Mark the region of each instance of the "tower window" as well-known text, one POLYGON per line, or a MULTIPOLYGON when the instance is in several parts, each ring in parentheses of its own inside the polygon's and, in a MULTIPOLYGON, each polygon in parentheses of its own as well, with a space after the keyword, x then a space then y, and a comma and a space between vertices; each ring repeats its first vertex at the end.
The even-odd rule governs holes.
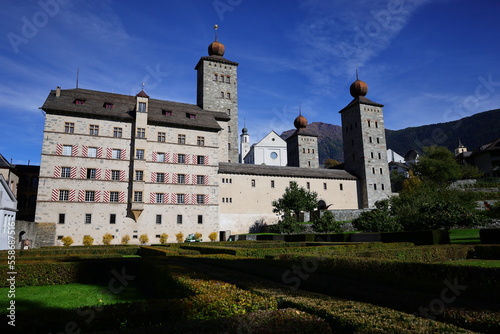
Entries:
POLYGON ((221 92, 221 98, 224 98, 225 94, 224 96, 224 92, 221 92))
POLYGON ((137 138, 145 138, 145 128, 138 128, 137 131, 137 138))
POLYGON ((341 183, 340 182, 339 187, 340 191, 343 191, 343 184, 341 183))
POLYGON ((227 76, 226 79, 226 83, 230 83, 230 76, 227 76))
POLYGON ((367 122, 368 123, 368 127, 371 127, 371 123, 369 119, 367 122))
POLYGON ((376 168, 372 167, 372 173, 375 174, 375 169, 376 168))
POLYGON ((231 115, 231 109, 227 109, 228 116, 229 115, 231 115))
POLYGON ((372 151, 371 153, 371 157, 373 160, 374 156, 374 153, 372 151))
POLYGON ((64 132, 67 133, 74 133, 74 128, 75 124, 70 122, 65 122, 64 132))
POLYGON ((378 128, 378 122, 375 122, 375 127, 378 128))
POLYGON ((372 137, 369 137, 369 143, 372 143, 372 137))
POLYGON ((380 174, 383 174, 383 170, 384 169, 380 168, 380 174))
POLYGON ((384 190, 385 190, 384 184, 381 184, 381 189, 384 190))
POLYGON ((376 138, 377 144, 381 143, 380 142, 380 138, 376 138))
POLYGON ((381 159, 381 153, 378 153, 378 158, 381 159))
POLYGON ((377 186, 378 185, 374 184, 374 190, 377 190, 377 186))
POLYGON ((227 99, 231 99, 231 93, 228 92, 226 93, 227 99))
POLYGON ((214 78, 213 81, 218 81, 218 74, 214 74, 214 78))
POLYGON ((141 112, 146 112, 146 103, 144 102, 139 102, 138 105, 138 111, 141 112))

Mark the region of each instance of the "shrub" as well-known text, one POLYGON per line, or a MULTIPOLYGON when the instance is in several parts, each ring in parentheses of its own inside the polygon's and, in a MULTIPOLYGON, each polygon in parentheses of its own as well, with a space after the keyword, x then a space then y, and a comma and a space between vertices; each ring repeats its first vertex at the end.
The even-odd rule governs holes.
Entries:
POLYGON ((127 235, 123 236, 121 240, 121 244, 125 245, 128 244, 129 240, 130 242, 130 237, 127 233, 127 235))
POLYGON ((143 234, 139 236, 139 240, 142 245, 146 244, 149 240, 149 236, 148 238, 147 234, 143 234))
POLYGON ((215 232, 213 232, 209 234, 209 237, 210 241, 215 242, 217 238, 217 233, 215 232))
POLYGON ((369 232, 398 232, 403 230, 402 224, 399 224, 395 217, 391 214, 389 206, 389 200, 383 200, 375 202, 376 209, 369 211, 362 212, 360 216, 353 220, 352 224, 357 230, 369 232))
POLYGON ((182 243, 184 240, 184 234, 182 232, 178 232, 180 233, 175 234, 176 238, 176 240, 178 243, 182 243))
POLYGON ((339 233, 343 232, 342 227, 341 228, 342 223, 336 222, 335 218, 332 212, 330 211, 325 211, 322 217, 312 224, 312 227, 315 232, 332 233, 339 233))
POLYGON ((102 240, 104 245, 110 245, 112 240, 115 238, 111 235, 112 234, 107 233, 103 236, 103 240, 102 240))
POLYGON ((202 238, 202 234, 197 232, 196 234, 195 232, 195 237, 197 240, 201 240, 202 238))
POLYGON ((63 245, 68 247, 72 244, 74 243, 74 242, 71 236, 66 236, 61 239, 61 241, 63 244, 63 245))
POLYGON ((291 215, 284 215, 283 219, 277 223, 277 230, 281 233, 287 234, 294 233, 300 233, 304 231, 304 225, 297 221, 296 217, 291 215))
POLYGON ((89 246, 93 245, 94 239, 94 238, 88 235, 85 235, 83 238, 83 245, 88 246, 89 246))
POLYGON ((168 235, 169 234, 163 233, 160 236, 160 242, 161 244, 165 244, 167 243, 168 235))

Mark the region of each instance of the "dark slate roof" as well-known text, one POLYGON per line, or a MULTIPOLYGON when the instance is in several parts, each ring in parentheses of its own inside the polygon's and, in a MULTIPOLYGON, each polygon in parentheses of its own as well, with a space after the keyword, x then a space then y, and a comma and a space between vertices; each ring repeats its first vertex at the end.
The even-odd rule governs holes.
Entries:
POLYGON ((472 152, 471 153, 472 156, 475 156, 483 154, 484 152, 495 151, 500 151, 500 138, 499 138, 492 142, 481 146, 477 149, 472 152))
POLYGON ((384 105, 377 103, 363 96, 359 96, 359 97, 354 98, 348 105, 338 112, 341 113, 354 105, 360 104, 373 105, 371 106, 383 107, 384 105))
POLYGON ((267 176, 286 177, 320 178, 325 179, 335 179, 356 180, 356 177, 344 170, 332 169, 307 168, 291 167, 285 167, 261 165, 229 163, 219 163, 219 174, 234 174, 257 175, 267 176))
MULTIPOLYGON (((61 90, 60 96, 56 98, 56 91, 52 89, 42 107, 44 111, 50 114, 59 114, 72 116, 114 120, 126 122, 132 122, 135 116, 136 97, 132 96, 77 88, 73 89, 61 90), (81 105, 76 105, 74 100, 85 100, 85 103, 81 105), (109 103, 113 104, 113 108, 105 108, 104 103, 109 103)), ((222 129, 216 121, 228 121, 230 118, 227 113, 203 110, 198 105, 154 99, 149 99, 148 114, 148 123, 152 124, 175 127, 198 129, 212 131, 218 131, 222 129), (167 116, 163 114, 163 110, 171 111, 171 115, 167 116), (189 114, 195 114, 196 118, 189 118, 189 114)), ((141 96, 148 96, 140 92, 141 96)))

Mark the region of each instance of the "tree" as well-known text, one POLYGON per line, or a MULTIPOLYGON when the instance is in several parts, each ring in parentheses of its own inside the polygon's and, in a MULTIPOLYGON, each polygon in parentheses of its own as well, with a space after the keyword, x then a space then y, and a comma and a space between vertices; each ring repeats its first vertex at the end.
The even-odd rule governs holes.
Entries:
POLYGON ((358 218, 354 219, 352 223, 354 227, 358 230, 368 232, 398 232, 403 230, 403 227, 398 221, 391 211, 390 206, 390 202, 389 198, 384 200, 378 201, 374 204, 376 208, 370 211, 366 211, 362 213, 358 218))
POLYGON ((326 159, 324 163, 324 168, 331 168, 341 164, 340 162, 334 159, 326 159))
POLYGON ((341 225, 343 225, 342 224, 336 221, 334 216, 332 212, 330 211, 325 211, 322 216, 317 221, 312 224, 312 227, 315 232, 332 233, 339 233, 343 232, 341 225))
POLYGON ((83 238, 83 245, 88 246, 89 246, 93 245, 94 239, 94 238, 89 235, 85 235, 83 238))
POLYGON ((127 233, 127 235, 123 236, 121 240, 121 243, 124 245, 128 244, 129 240, 130 242, 130 237, 127 233))
POLYGON ((149 240, 149 238, 147 234, 143 234, 139 236, 139 240, 142 245, 146 244, 149 240))
POLYGON ((211 242, 215 242, 217 238, 217 232, 212 232, 209 234, 209 238, 211 242))
POLYGON ((184 234, 182 232, 178 232, 180 233, 175 234, 176 238, 176 240, 178 243, 182 243, 184 240, 184 234))
POLYGON ((62 238, 61 241, 63 244, 63 245, 68 247, 72 245, 71 244, 75 243, 74 242, 71 236, 66 236, 62 238))
POLYGON ((305 211, 310 211, 316 208, 318 200, 317 199, 317 193, 309 191, 302 187, 299 187, 295 181, 290 182, 290 186, 285 189, 285 192, 281 198, 272 202, 273 207, 273 212, 280 214, 284 218, 292 213, 293 213, 296 222, 298 221, 300 212, 305 211))
POLYGON ((164 233, 163 232, 160 236, 160 240, 159 240, 161 244, 166 244, 168 239, 168 234, 164 233))
POLYGON ((421 177, 424 182, 430 182, 440 186, 445 185, 454 180, 460 179, 462 175, 462 169, 455 159, 452 152, 445 147, 438 146, 423 147, 423 154, 420 158, 417 164, 413 166, 415 173, 421 177))
POLYGON ((288 213, 283 215, 283 219, 277 223, 276 227, 278 232, 284 234, 300 233, 304 231, 305 227, 304 225, 297 221, 297 219, 292 215, 288 213))
POLYGON ((406 180, 405 176, 397 171, 398 170, 394 170, 390 173, 391 191, 394 192, 399 192, 402 190, 404 181, 406 180))
POLYGON ((107 233, 105 234, 104 235, 102 240, 104 245, 110 245, 112 240, 113 240, 114 237, 111 234, 107 233))

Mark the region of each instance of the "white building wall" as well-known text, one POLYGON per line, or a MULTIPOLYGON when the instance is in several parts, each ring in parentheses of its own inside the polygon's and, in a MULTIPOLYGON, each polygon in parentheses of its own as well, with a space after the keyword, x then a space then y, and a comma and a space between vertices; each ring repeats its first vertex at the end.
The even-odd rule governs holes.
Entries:
POLYGON ((17 201, 13 193, 4 177, 0 173, 0 250, 5 250, 10 249, 9 244, 13 248, 17 248, 18 238, 14 230, 15 226, 17 201))

